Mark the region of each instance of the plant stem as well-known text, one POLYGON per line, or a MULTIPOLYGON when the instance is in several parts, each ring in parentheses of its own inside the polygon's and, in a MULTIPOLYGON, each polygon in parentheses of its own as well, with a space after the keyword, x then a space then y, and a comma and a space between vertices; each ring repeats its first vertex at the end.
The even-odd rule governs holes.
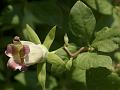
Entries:
POLYGON ((65 44, 64 45, 63 47, 64 49, 70 57, 74 58, 80 53, 84 51, 88 51, 88 48, 84 47, 81 47, 80 49, 73 53, 69 51, 69 50, 65 44))

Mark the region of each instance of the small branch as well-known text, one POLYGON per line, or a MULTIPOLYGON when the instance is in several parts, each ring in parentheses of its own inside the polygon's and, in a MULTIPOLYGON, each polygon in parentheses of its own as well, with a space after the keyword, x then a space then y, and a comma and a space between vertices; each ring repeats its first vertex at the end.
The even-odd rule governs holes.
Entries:
POLYGON ((63 49, 64 47, 64 49, 70 57, 74 58, 81 52, 88 51, 88 48, 85 47, 81 47, 80 49, 73 53, 70 52, 68 48, 67 48, 65 44, 64 45, 63 49))

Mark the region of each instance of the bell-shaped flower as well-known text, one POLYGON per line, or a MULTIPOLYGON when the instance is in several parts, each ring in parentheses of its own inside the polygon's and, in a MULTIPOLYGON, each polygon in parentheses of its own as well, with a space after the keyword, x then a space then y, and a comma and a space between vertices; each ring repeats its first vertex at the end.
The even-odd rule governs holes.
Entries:
POLYGON ((14 37, 13 42, 12 44, 8 44, 7 49, 5 52, 5 54, 9 57, 11 58, 8 60, 7 67, 8 67, 14 70, 18 70, 17 69, 21 71, 25 71, 26 70, 28 66, 38 63, 42 62, 46 59, 44 59, 46 56, 48 52, 47 48, 44 46, 40 44, 35 44, 31 42, 27 41, 20 41, 19 37, 18 36, 14 37))

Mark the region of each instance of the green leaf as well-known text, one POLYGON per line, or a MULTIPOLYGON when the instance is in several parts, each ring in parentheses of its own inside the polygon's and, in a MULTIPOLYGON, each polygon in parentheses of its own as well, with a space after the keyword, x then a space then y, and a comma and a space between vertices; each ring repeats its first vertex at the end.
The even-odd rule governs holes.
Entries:
POLYGON ((94 68, 96 69, 91 69, 87 71, 86 76, 87 81, 87 85, 89 89, 90 90, 96 90, 97 87, 97 90, 119 90, 120 88, 120 78, 118 74, 113 72, 113 73, 105 68, 94 68))
POLYGON ((110 39, 115 37, 116 39, 116 37, 120 37, 120 31, 115 29, 114 30, 110 28, 106 27, 104 27, 104 28, 100 30, 100 31, 95 34, 95 38, 94 42, 107 39, 110 39))
POLYGON ((47 56, 47 62, 53 64, 60 65, 64 65, 65 63, 59 56, 51 52, 49 52, 47 56))
POLYGON ((37 64, 37 75, 39 84, 41 85, 43 90, 45 90, 45 86, 46 78, 46 62, 42 63, 37 64))
MULTIPOLYGON (((35 70, 33 71, 28 70, 28 71, 24 73, 25 72, 21 72, 14 76, 14 79, 18 82, 15 83, 14 87, 18 89, 18 87, 23 87, 27 86, 28 88, 32 88, 34 90, 38 90, 39 86, 38 83, 38 79, 36 78, 37 76, 37 74, 35 70), (16 85, 17 84, 19 85, 16 85)), ((19 90, 25 90, 20 88, 19 88, 19 90)))
POLYGON ((65 61, 65 60, 69 60, 68 56, 67 58, 68 55, 64 49, 63 48, 63 47, 60 48, 55 51, 55 54, 59 56, 59 57, 65 61))
POLYGON ((55 36, 56 26, 54 26, 49 32, 46 37, 44 41, 43 45, 45 45, 47 49, 49 49, 54 40, 55 36))
POLYGON ((15 79, 16 80, 20 82, 21 84, 26 85, 27 85, 27 83, 25 79, 25 74, 24 73, 20 73, 18 74, 14 77, 15 79))
POLYGON ((72 73, 72 79, 77 81, 80 82, 84 83, 85 85, 86 81, 86 70, 83 70, 79 68, 75 68, 72 73))
POLYGON ((101 67, 106 67, 108 69, 112 69, 112 59, 108 56, 103 55, 99 55, 96 53, 84 52, 86 53, 83 53, 79 54, 77 58, 75 59, 73 63, 74 67, 77 67, 84 70, 92 68, 101 67))
POLYGON ((78 0, 72 8, 70 12, 69 24, 72 32, 75 36, 81 38, 79 39, 86 41, 84 42, 89 42, 93 33, 95 27, 96 21, 94 16, 90 8, 86 6, 83 2, 79 1, 78 0))
POLYGON ((98 32, 96 33, 95 40, 93 41, 91 46, 92 46, 98 50, 98 51, 107 52, 111 52, 119 48, 120 40, 120 30, 114 29, 114 30, 106 27, 104 28, 98 32))
POLYGON ((71 69, 72 65, 73 58, 70 58, 70 60, 68 60, 66 64, 66 67, 69 71, 71 69))
POLYGON ((117 49, 120 48, 118 47, 120 46, 113 41, 108 39, 104 39, 106 40, 99 41, 91 45, 96 48, 97 48, 98 51, 107 52, 112 52, 117 49))
POLYGON ((53 90, 56 86, 57 88, 58 84, 56 78, 52 76, 48 76, 47 83, 46 81, 47 87, 47 89, 45 90, 53 90))
POLYGON ((58 75, 59 75, 66 71, 66 68, 64 64, 59 65, 57 64, 52 64, 51 71, 53 74, 58 75))
POLYGON ((113 29, 118 29, 119 31, 120 27, 120 14, 119 10, 120 12, 120 7, 116 7, 114 8, 113 9, 113 15, 114 21, 111 26, 113 29))
POLYGON ((65 63, 59 56, 55 54, 50 52, 49 54, 48 52, 47 58, 47 62, 51 64, 52 64, 51 70, 54 74, 58 74, 58 75, 66 70, 65 65, 65 63))
POLYGON ((37 44, 41 44, 41 42, 39 38, 33 29, 27 24, 24 30, 23 31, 24 37, 28 40, 37 44))
POLYGON ((62 20, 63 20, 62 17, 63 17, 61 9, 60 9, 56 3, 49 1, 41 1, 43 2, 39 1, 33 1, 28 3, 27 2, 27 7, 26 7, 31 13, 32 11, 32 13, 39 21, 39 23, 46 24, 54 24, 52 25, 58 24, 56 25, 61 24, 62 20))
POLYGON ((91 7, 101 13, 109 15, 112 14, 112 7, 113 9, 112 4, 112 0, 82 0, 85 2, 91 7))

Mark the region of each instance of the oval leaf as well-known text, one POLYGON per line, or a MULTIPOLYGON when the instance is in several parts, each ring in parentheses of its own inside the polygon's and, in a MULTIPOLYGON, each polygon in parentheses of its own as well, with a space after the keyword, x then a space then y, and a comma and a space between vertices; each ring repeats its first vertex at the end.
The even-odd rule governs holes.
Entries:
POLYGON ((70 23, 69 24, 72 32, 76 37, 80 37, 79 38, 84 40, 88 42, 90 39, 93 33, 95 27, 96 21, 94 16, 90 8, 86 6, 83 2, 79 1, 78 0, 72 8, 70 12, 70 18, 69 19, 70 23))
POLYGON ((97 32, 95 36, 95 40, 93 41, 91 46, 95 48, 99 51, 106 52, 113 52, 115 50, 119 48, 120 42, 120 30, 114 29, 114 30, 107 27, 104 28, 98 32, 97 32))
POLYGON ((92 44, 92 46, 96 48, 98 51, 107 52, 112 52, 120 47, 119 46, 119 45, 113 41, 108 39, 100 41, 99 41, 95 43, 92 44))
POLYGON ((112 69, 112 59, 108 56, 103 55, 99 55, 96 53, 84 52, 86 53, 83 53, 79 54, 77 58, 75 59, 73 64, 74 66, 84 70, 92 68, 101 67, 106 67, 108 69, 112 69))

